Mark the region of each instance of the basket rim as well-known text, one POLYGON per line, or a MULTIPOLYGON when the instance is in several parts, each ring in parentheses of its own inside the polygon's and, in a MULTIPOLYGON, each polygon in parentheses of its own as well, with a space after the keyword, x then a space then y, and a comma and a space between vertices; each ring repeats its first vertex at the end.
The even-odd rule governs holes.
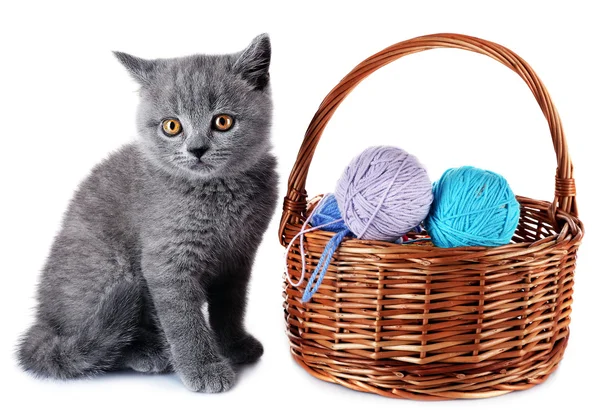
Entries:
MULTIPOLYGON (((439 260, 442 256, 445 262, 450 257, 461 259, 467 254, 474 258, 481 257, 498 257, 509 253, 513 256, 545 250, 546 251, 553 246, 560 246, 565 242, 580 243, 585 233, 583 224, 578 217, 558 209, 556 213, 556 219, 563 222, 561 228, 553 227, 556 233, 535 241, 522 241, 494 247, 476 246, 468 246, 449 248, 443 248, 432 245, 422 245, 401 244, 385 241, 360 239, 349 237, 343 239, 338 249, 339 254, 354 254, 358 255, 373 254, 400 255, 417 255, 421 256, 433 253, 437 255, 434 259, 439 260)), ((522 196, 517 196, 517 200, 523 205, 528 206, 534 205, 541 210, 546 210, 549 214, 552 205, 549 201, 537 200, 522 196)), ((317 229, 303 235, 308 239, 326 238, 327 241, 336 234, 334 232, 317 229)), ((309 199, 304 214, 322 198, 321 194, 309 199)), ((303 223, 288 221, 285 226, 301 232, 303 223)), ((288 235, 283 246, 289 245, 289 239, 294 235, 288 235)))

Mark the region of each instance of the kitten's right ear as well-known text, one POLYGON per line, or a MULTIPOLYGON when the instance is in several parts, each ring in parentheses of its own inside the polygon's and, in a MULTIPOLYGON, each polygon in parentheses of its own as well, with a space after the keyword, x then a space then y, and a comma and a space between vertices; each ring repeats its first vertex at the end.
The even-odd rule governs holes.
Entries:
POLYGON ((122 63, 136 81, 143 86, 149 84, 153 78, 157 67, 157 62, 153 60, 148 60, 136 57, 132 55, 123 52, 113 51, 113 53, 118 60, 122 63))

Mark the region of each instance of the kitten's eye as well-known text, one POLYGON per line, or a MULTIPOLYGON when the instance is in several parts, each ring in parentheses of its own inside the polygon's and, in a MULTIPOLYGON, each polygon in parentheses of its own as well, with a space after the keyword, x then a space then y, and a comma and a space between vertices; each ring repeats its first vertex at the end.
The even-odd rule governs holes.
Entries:
POLYGON ((234 121, 232 117, 229 115, 225 114, 221 114, 219 115, 214 117, 213 122, 213 128, 218 131, 226 131, 230 129, 233 125, 234 121))
POLYGON ((179 134, 182 130, 182 128, 181 124, 178 120, 174 119, 167 119, 162 122, 162 129, 164 134, 168 136, 175 136, 179 134))

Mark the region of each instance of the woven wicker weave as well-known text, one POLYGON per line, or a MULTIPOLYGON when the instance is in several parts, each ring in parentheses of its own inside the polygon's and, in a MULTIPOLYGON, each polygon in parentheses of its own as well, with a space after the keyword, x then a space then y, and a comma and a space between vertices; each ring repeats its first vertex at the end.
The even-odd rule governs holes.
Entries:
MULTIPOLYGON (((323 129, 339 105, 355 86, 377 69, 403 56, 434 48, 458 48, 487 55, 515 71, 529 86, 548 122, 557 157, 556 187, 555 198, 550 202, 518 197, 522 207, 520 223, 511 244, 495 248, 473 247, 445 249, 426 244, 403 245, 346 238, 336 253, 321 287, 309 303, 303 304, 301 298, 307 279, 297 288, 285 284, 285 315, 293 358, 313 376, 354 389, 391 397, 430 400, 491 397, 529 388, 542 382, 555 370, 563 355, 568 340, 576 253, 583 235, 583 225, 578 221, 572 166, 559 116, 544 86, 527 63, 508 49, 488 41, 457 34, 436 34, 417 38, 396 44, 370 57, 353 69, 325 98, 309 126, 290 177, 279 232, 283 246, 299 231, 313 201, 307 205, 305 183, 312 158, 323 129)), ((306 234, 307 268, 312 272, 332 234, 323 230, 306 234)), ((300 279, 301 262, 297 242, 291 249, 287 262, 293 281, 300 279)))

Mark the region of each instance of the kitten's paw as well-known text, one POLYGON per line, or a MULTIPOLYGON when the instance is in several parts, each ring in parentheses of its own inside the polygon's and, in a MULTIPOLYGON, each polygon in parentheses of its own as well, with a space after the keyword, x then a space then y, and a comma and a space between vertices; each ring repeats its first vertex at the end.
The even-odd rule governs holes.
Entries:
POLYGON ((237 341, 226 348, 224 353, 234 365, 249 364, 257 362, 264 352, 264 348, 260 342, 250 334, 248 334, 242 339, 237 341))
POLYGON ((192 377, 185 375, 181 375, 181 378, 185 386, 190 390, 195 392, 212 393, 217 393, 227 391, 233 386, 235 379, 235 374, 230 364, 225 361, 220 361, 204 365, 198 369, 196 374, 192 377))
POLYGON ((126 363, 126 367, 138 372, 147 373, 162 373, 171 371, 170 361, 168 355, 162 352, 158 353, 140 352, 135 354, 131 354, 127 359, 126 363))

